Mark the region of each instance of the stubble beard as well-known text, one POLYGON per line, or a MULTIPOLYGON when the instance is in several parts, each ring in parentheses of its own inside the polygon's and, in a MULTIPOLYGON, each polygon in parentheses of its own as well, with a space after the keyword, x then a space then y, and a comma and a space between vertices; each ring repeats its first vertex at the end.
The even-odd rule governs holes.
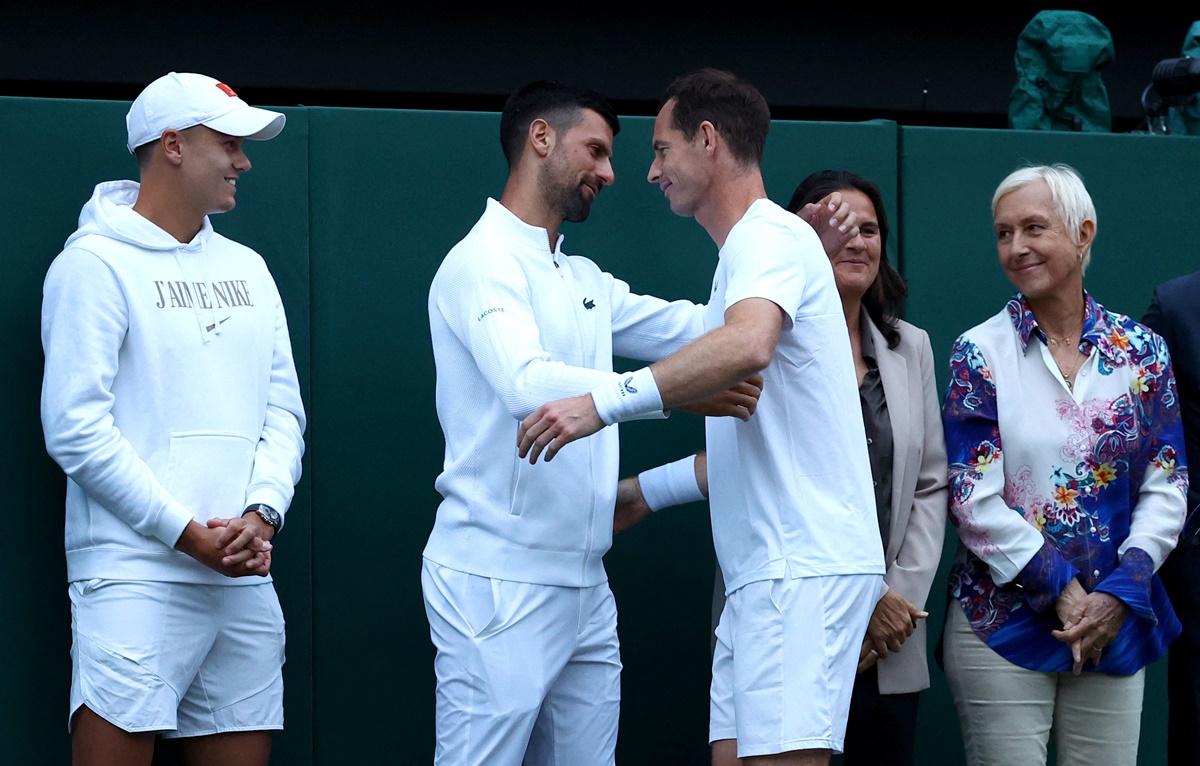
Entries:
POLYGON ((574 223, 585 221, 589 217, 591 201, 585 196, 583 184, 569 179, 564 180, 559 177, 568 175, 562 163, 552 156, 548 162, 541 169, 539 183, 548 207, 560 214, 563 220, 574 223))

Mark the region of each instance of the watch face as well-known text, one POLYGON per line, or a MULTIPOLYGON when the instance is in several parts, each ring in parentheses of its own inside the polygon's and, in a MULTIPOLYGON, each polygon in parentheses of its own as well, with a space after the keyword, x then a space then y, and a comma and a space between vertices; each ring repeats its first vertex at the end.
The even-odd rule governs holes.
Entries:
POLYGON ((265 505, 260 504, 248 509, 258 513, 264 520, 278 531, 281 521, 281 516, 276 510, 265 505))

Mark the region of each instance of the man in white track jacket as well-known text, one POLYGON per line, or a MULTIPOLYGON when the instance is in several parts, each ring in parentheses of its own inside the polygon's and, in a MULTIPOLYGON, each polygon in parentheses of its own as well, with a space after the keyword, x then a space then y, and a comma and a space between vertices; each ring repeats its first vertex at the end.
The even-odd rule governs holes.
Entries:
MULTIPOLYGON (((585 766, 613 764, 619 707, 619 658, 615 605, 601 560, 611 543, 618 470, 618 430, 603 430, 551 465, 530 465, 517 457, 519 421, 547 401, 590 391, 602 382, 625 378, 613 372, 612 354, 652 361, 676 351, 703 331, 702 309, 690 303, 640 296, 589 260, 562 252, 561 222, 585 220, 596 194, 614 181, 610 158, 618 121, 608 104, 595 93, 541 81, 523 87, 508 100, 501 118, 501 140, 511 171, 500 201, 489 199, 481 220, 445 257, 429 292, 429 313, 437 373, 437 407, 446 442, 444 470, 435 483, 443 498, 424 555, 422 582, 436 655, 436 764, 569 764, 585 766)), ((750 417, 759 387, 745 382, 709 403, 708 412, 750 417)))
POLYGON ((141 180, 101 183, 80 214, 80 225, 49 269, 44 287, 41 331, 46 362, 40 406, 47 450, 68 475, 65 535, 73 630, 70 718, 75 764, 150 765, 155 735, 183 738, 189 763, 267 766, 271 730, 282 728, 283 618, 270 577, 271 537, 279 530, 300 474, 305 420, 283 306, 271 275, 259 254, 214 232, 206 216, 234 208, 238 176, 251 167, 242 147, 246 138, 270 139, 283 128, 284 115, 247 106, 227 85, 202 75, 170 73, 147 86, 127 115, 128 149, 137 156, 141 180))

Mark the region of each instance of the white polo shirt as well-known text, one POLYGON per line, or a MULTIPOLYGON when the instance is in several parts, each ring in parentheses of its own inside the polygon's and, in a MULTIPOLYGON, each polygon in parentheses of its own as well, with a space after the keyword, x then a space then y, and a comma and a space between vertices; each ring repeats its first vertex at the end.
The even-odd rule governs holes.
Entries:
POLYGON ((755 202, 730 232, 721 250, 705 319, 706 331, 724 324, 725 309, 746 298, 764 298, 777 304, 787 315, 772 362, 763 372, 764 387, 754 416, 747 423, 733 418, 708 418, 706 424, 711 514, 715 547, 729 594, 748 582, 781 577, 885 573, 872 490, 872 480, 848 332, 831 265, 815 232, 806 222, 765 198, 755 202))

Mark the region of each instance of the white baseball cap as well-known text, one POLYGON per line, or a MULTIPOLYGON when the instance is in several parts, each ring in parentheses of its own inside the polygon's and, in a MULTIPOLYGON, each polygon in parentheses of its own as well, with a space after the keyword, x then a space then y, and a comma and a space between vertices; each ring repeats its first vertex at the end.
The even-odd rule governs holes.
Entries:
POLYGON ((200 124, 224 134, 256 140, 272 139, 282 131, 286 118, 284 114, 249 106, 228 86, 212 78, 200 74, 171 72, 149 84, 134 101, 126 118, 128 138, 127 146, 131 154, 138 146, 158 140, 166 130, 183 130, 200 124))

